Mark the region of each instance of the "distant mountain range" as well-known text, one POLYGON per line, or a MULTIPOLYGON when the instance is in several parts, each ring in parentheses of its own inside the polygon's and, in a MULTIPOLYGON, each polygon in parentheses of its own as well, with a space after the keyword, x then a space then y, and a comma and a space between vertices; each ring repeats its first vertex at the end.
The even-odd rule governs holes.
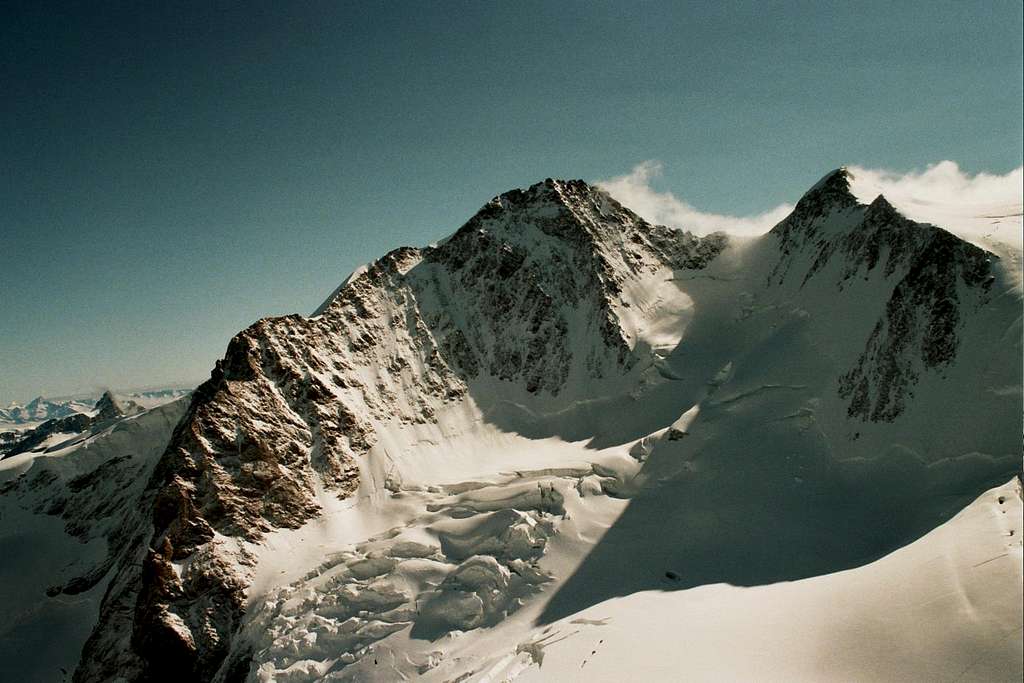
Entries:
POLYGON ((24 406, 15 405, 9 408, 7 415, 17 420, 7 423, 8 428, 0 431, 0 459, 31 451, 44 452, 59 450, 80 442, 97 429, 108 426, 124 418, 137 415, 148 409, 170 402, 187 395, 191 391, 178 388, 168 388, 134 392, 125 396, 118 396, 109 390, 102 393, 94 403, 90 404, 80 396, 75 398, 55 401, 38 397, 24 406), (38 418, 50 415, 40 422, 38 418))
POLYGON ((73 414, 88 412, 95 402, 87 399, 62 399, 52 400, 39 396, 24 404, 12 403, 5 408, 0 408, 0 423, 11 425, 37 424, 47 420, 65 417, 73 414))
MULTIPOLYGON (((6 407, 0 408, 0 430, 11 429, 39 424, 48 420, 65 417, 80 413, 89 413, 105 392, 82 394, 69 397, 49 398, 39 396, 23 404, 12 402, 6 407)), ((152 407, 187 394, 192 389, 178 386, 120 392, 116 394, 146 407, 152 407)))

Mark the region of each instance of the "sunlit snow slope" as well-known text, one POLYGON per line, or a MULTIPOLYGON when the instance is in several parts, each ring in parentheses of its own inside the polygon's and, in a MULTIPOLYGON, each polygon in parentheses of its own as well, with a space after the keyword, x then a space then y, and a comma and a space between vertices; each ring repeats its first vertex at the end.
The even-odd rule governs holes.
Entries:
POLYGON ((531 633, 515 656, 499 662, 487 674, 493 681, 516 675, 519 681, 607 680, 881 681, 1010 681, 1022 678, 1021 595, 1021 504, 1019 480, 987 491, 954 518, 918 540, 871 564, 855 569, 794 582, 745 589, 716 584, 679 592, 642 592, 604 602, 531 633))

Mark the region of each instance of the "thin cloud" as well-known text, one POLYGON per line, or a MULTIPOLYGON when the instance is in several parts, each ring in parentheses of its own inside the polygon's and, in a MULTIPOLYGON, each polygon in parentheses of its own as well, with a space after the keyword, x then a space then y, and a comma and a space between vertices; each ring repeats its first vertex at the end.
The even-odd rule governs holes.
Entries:
MULTIPOLYGON (((954 161, 941 161, 921 171, 899 172, 850 166, 853 193, 864 203, 870 203, 879 193, 909 218, 938 225, 968 240, 987 246, 1000 242, 1018 248, 1022 247, 1022 184, 1024 180, 1024 168, 1019 167, 1003 175, 985 173, 967 174, 954 161)), ((781 204, 763 213, 751 216, 735 216, 702 212, 671 192, 659 192, 652 187, 652 181, 662 173, 662 165, 656 161, 646 161, 635 166, 630 173, 597 183, 622 203, 649 221, 687 230, 703 235, 719 230, 735 234, 756 235, 765 233, 792 211, 793 204, 781 204)))
POLYGON ((635 166, 630 173, 596 183, 621 203, 650 222, 683 229, 702 235, 717 231, 723 231, 734 234, 751 235, 763 234, 789 214, 794 206, 787 204, 781 204, 774 208, 758 215, 742 217, 702 212, 670 192, 660 192, 652 188, 651 181, 662 173, 662 165, 656 161, 646 161, 635 166))
POLYGON ((905 215, 913 220, 935 224, 968 240, 981 243, 1003 242, 1020 248, 1022 241, 1022 184, 1024 180, 1024 168, 1019 167, 1003 175, 984 173, 970 175, 961 170, 957 163, 947 160, 928 166, 925 170, 903 173, 853 166, 848 169, 852 176, 851 188, 860 201, 869 202, 880 194, 905 215))

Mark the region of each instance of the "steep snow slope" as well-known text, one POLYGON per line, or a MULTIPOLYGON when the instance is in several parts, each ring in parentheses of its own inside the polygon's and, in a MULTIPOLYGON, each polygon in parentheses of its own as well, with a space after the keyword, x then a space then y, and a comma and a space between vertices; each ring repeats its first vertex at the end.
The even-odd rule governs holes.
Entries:
POLYGON ((0 627, 0 680, 35 682, 69 680, 80 658, 82 646, 96 622, 101 599, 109 581, 109 569, 148 519, 136 503, 185 406, 180 400, 112 424, 70 446, 45 453, 26 452, 0 461, 0 598, 5 616, 0 627))
MULTIPOLYGON (((209 381, 199 389, 141 497, 153 526, 121 556, 75 680, 172 676, 202 680, 392 680, 405 677, 496 680, 521 673, 549 646, 530 639, 611 599, 652 600, 645 591, 667 591, 683 609, 710 584, 752 586, 807 579, 865 565, 919 538, 1020 469, 1021 294, 1018 273, 1005 262, 936 228, 906 221, 881 197, 864 206, 850 192, 848 176, 840 170, 823 178, 772 233, 756 240, 702 239, 645 223, 605 194, 580 182, 549 181, 497 197, 437 248, 396 250, 352 277, 312 316, 263 320, 235 337, 209 381)), ((988 641, 968 617, 953 630, 988 641)))
POLYGON ((604 602, 540 629, 477 679, 495 681, 520 673, 516 681, 614 680, 903 681, 1015 681, 1023 676, 1021 624, 1022 515, 1019 479, 984 494, 952 519, 915 542, 875 562, 859 568, 800 581, 746 589, 717 584, 680 592, 642 592, 604 602))

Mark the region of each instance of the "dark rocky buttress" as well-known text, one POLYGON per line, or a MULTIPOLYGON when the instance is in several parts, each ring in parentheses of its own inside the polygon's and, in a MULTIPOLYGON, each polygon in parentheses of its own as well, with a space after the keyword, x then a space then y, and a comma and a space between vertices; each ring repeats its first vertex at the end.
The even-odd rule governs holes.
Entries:
POLYGON ((869 206, 859 203, 850 190, 851 175, 843 168, 828 175, 801 199, 793 213, 772 230, 781 252, 768 280, 782 286, 837 288, 838 292, 873 278, 882 278, 891 289, 884 311, 874 326, 856 363, 839 379, 838 394, 848 401, 849 416, 875 422, 891 422, 901 414, 922 372, 937 371, 954 360, 960 343, 961 310, 974 310, 984 302, 994 278, 991 267, 996 256, 932 225, 917 223, 904 217, 880 194, 869 206))

